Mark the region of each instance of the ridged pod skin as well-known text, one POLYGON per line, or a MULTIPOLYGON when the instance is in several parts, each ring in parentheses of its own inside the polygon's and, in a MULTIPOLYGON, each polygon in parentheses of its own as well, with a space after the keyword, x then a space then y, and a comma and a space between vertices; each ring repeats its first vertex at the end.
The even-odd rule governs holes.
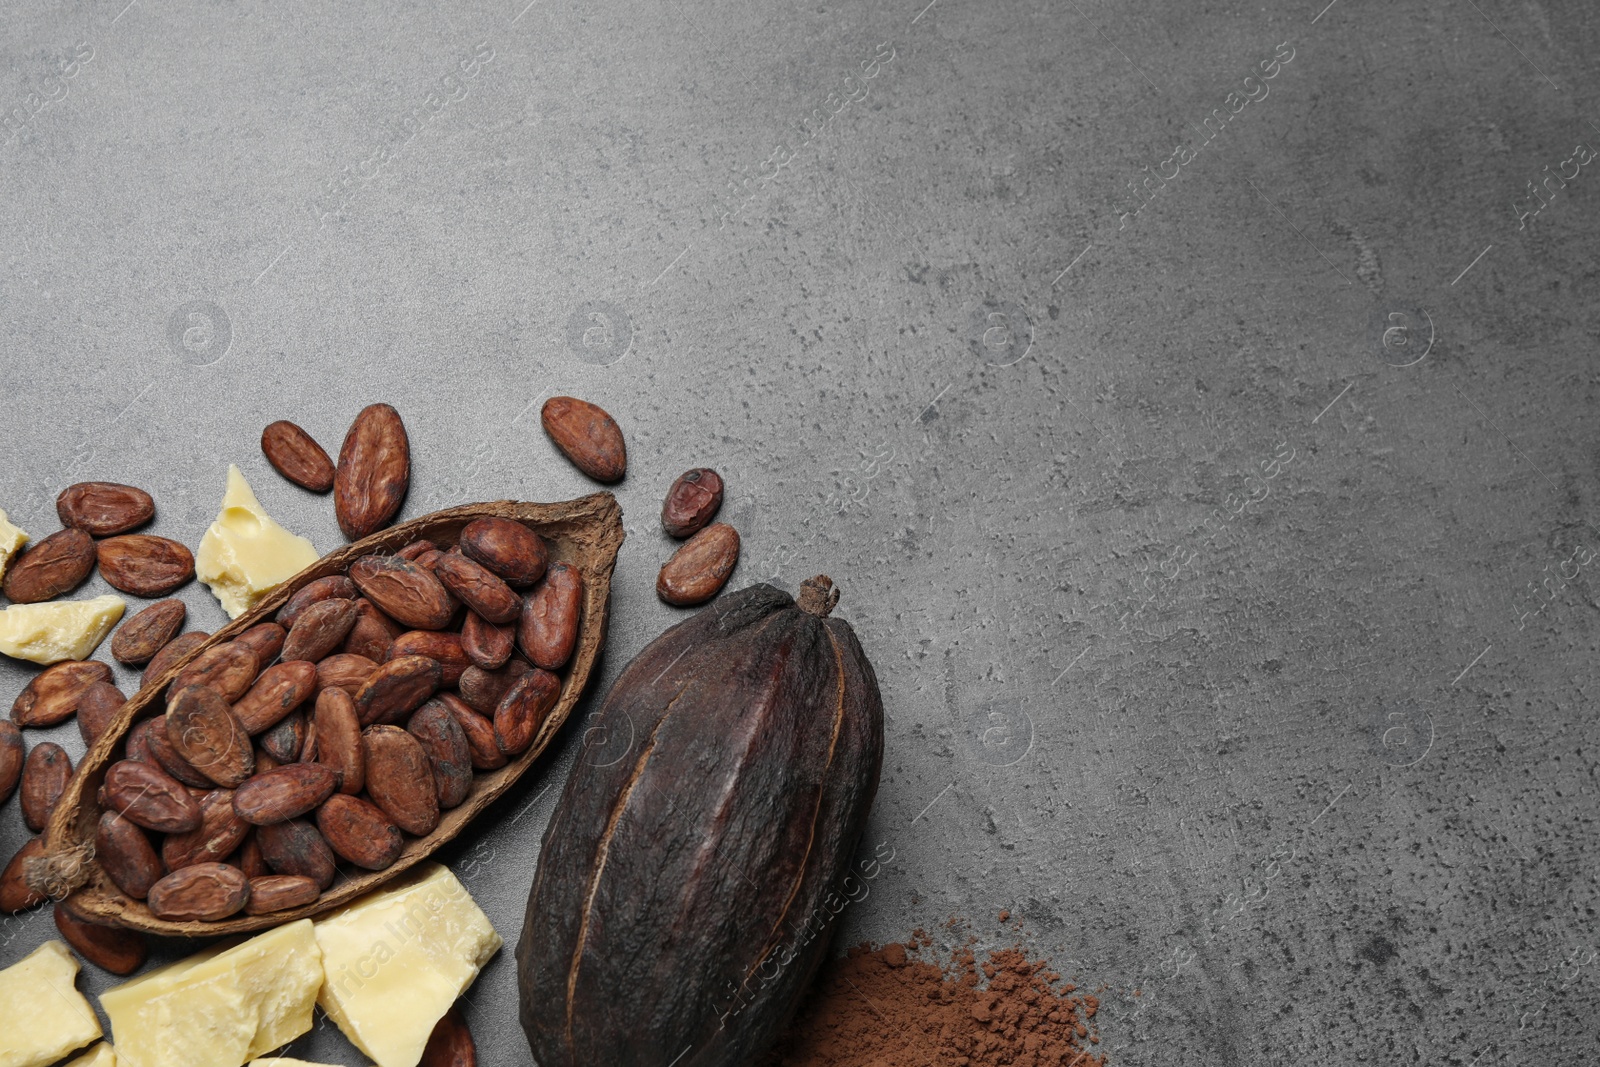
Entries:
POLYGON ((733 1067, 749 1063, 767 1047, 795 1007, 827 949, 828 938, 813 931, 832 917, 823 899, 849 868, 876 791, 883 751, 882 700, 873 670, 847 622, 825 617, 838 598, 827 578, 804 582, 800 602, 765 583, 725 596, 654 640, 623 671, 591 723, 600 736, 634 738, 626 754, 602 767, 580 755, 546 831, 517 952, 522 1025, 540 1067, 733 1067))

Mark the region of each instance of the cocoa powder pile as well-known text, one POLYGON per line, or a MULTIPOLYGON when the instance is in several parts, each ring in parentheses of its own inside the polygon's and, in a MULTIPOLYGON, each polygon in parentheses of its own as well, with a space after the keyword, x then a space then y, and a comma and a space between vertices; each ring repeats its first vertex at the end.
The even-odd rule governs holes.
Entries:
POLYGON ((1089 1029, 1098 1009, 1098 999, 1067 984, 1044 961, 1031 960, 1021 946, 993 951, 980 966, 969 944, 941 964, 932 948, 933 940, 918 929, 909 941, 875 948, 864 943, 823 967, 805 1004, 760 1067, 974 1067, 993 1064, 1036 1067, 1104 1067, 1104 1057, 1091 1052, 1099 1037, 1089 1029))

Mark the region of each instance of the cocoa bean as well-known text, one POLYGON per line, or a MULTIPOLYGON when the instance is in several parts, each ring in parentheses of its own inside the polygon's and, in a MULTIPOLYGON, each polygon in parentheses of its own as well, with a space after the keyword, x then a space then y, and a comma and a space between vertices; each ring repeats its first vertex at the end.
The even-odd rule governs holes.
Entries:
POLYGON ((493 670, 503 666, 510 657, 515 645, 516 628, 510 625, 498 626, 487 622, 474 612, 469 611, 464 621, 460 637, 462 650, 472 664, 484 670, 493 670))
POLYGON ((532 669, 529 664, 519 658, 513 658, 497 670, 487 671, 475 666, 466 668, 456 686, 461 697, 470 708, 486 716, 492 716, 500 701, 520 677, 532 669))
POLYGON ((180 631, 186 617, 186 605, 180 599, 167 599, 151 604, 120 625, 113 636, 110 647, 111 655, 121 663, 131 666, 143 666, 180 631))
POLYGON ((688 538, 708 524, 719 509, 722 502, 724 488, 722 480, 716 471, 708 468, 697 468, 688 471, 678 477, 671 486, 664 501, 661 516, 663 529, 674 538, 688 538))
POLYGON ((455 599, 432 573, 417 563, 394 556, 373 555, 356 560, 349 568, 349 575, 366 597, 384 613, 403 625, 415 629, 438 630, 447 627, 457 607, 455 599))
POLYGON ((386 656, 386 662, 405 656, 423 656, 438 662, 441 669, 440 687, 450 687, 455 685, 463 672, 471 663, 466 654, 459 634, 443 631, 413 630, 400 635, 391 645, 386 656))
POLYGON ((167 703, 165 738, 182 759, 213 782, 224 787, 236 787, 250 777, 255 768, 249 733, 219 693, 208 686, 192 685, 177 690, 167 703))
POLYGON ((325 493, 333 487, 335 476, 334 464, 326 452, 303 428, 288 420, 279 420, 268 425, 263 431, 261 438, 261 448, 269 463, 286 479, 312 492, 325 493))
POLYGON ((353 697, 378 668, 378 663, 364 656, 352 654, 337 654, 324 659, 316 668, 318 693, 333 688, 342 690, 353 697))
POLYGON ((387 526, 402 506, 409 487, 410 461, 408 437, 401 417, 394 408, 386 404, 373 404, 360 412, 347 434, 340 452, 333 488, 336 519, 346 538, 354 542, 387 526))
POLYGON ((313 878, 295 875, 268 875, 250 879, 250 897, 244 909, 246 914, 253 915, 268 914, 313 903, 320 896, 321 888, 313 878))
POLYGON ((354 701, 362 726, 397 723, 418 707, 439 688, 443 672, 438 661, 422 656, 401 656, 378 667, 354 695, 354 701))
POLYGON ((76 717, 79 730, 87 746, 91 747, 109 728, 125 702, 125 697, 117 687, 109 682, 96 682, 89 686, 79 698, 76 717))
POLYGON ((155 918, 171 921, 217 921, 238 913, 248 902, 250 891, 249 881, 239 869, 223 863, 201 863, 181 869, 165 876, 152 886, 147 898, 147 907, 155 918))
POLYGON ((740 539, 736 529, 724 523, 716 523, 706 527, 683 544, 661 568, 657 582, 658 596, 667 603, 678 606, 690 606, 709 600, 722 589, 738 561, 740 549, 740 539))
POLYGON ((248 691, 260 672, 260 660, 255 650, 234 641, 214 646, 199 655, 173 679, 168 692, 174 692, 195 685, 204 685, 216 691, 230 704, 237 701, 248 691))
POLYGON ((312 605, 297 617, 288 634, 282 654, 286 660, 306 660, 314 663, 332 653, 345 640, 357 617, 355 601, 346 599, 330 599, 312 605))
POLYGON ((149 738, 152 730, 158 722, 164 731, 165 723, 164 717, 154 719, 146 719, 135 724, 127 734, 124 742, 125 758, 131 760, 150 763, 158 763, 152 750, 149 738))
POLYGON ((474 1041, 459 1008, 453 1006, 437 1023, 426 1045, 418 1067, 478 1067, 474 1041))
POLYGON ((198 799, 202 814, 201 824, 194 830, 184 833, 167 835, 161 846, 161 859, 169 871, 199 863, 224 861, 242 844, 251 826, 237 815, 233 806, 233 790, 215 789, 198 799))
POLYGON ((232 705, 232 711, 248 734, 255 735, 271 728, 311 698, 319 683, 319 667, 305 660, 292 660, 279 663, 264 670, 249 691, 232 705))
POLYGON ((114 589, 140 597, 164 596, 195 578, 195 564, 193 556, 187 547, 171 539, 145 534, 127 534, 103 540, 96 545, 97 559, 101 575, 114 589))
POLYGON ((283 765, 300 761, 308 730, 304 711, 295 711, 259 736, 261 748, 283 765))
POLYGON ((540 535, 518 521, 499 517, 481 517, 467 524, 460 533, 458 546, 465 555, 479 563, 513 587, 525 587, 537 581, 545 572, 548 562, 548 547, 540 535))
POLYGON ((542 408, 541 419, 543 427, 557 447, 581 470, 591 478, 606 483, 619 481, 626 472, 626 450, 623 436, 615 420, 597 405, 573 397, 557 396, 546 401, 542 408))
POLYGON ((519 754, 528 748, 536 736, 546 716, 559 700, 561 683, 558 677, 540 668, 534 668, 519 678, 497 705, 493 718, 496 741, 501 750, 510 756, 519 754))
POLYGON ((66 751, 53 742, 40 742, 28 753, 22 774, 19 797, 24 822, 28 829, 37 834, 43 831, 71 777, 73 768, 66 751))
POLYGON ((264 669, 273 664, 279 657, 286 639, 286 630, 282 625, 272 622, 264 622, 256 625, 246 630, 234 639, 234 643, 250 649, 256 653, 259 665, 264 669))
POLYGON ((333 770, 340 782, 339 789, 341 793, 352 795, 362 792, 365 784, 360 722, 353 699, 343 689, 329 688, 318 695, 314 715, 314 728, 318 738, 316 760, 333 770))
POLYGON ((106 811, 100 816, 95 839, 95 859, 111 880, 124 894, 134 899, 144 900, 150 888, 163 874, 163 865, 145 830, 130 820, 114 811, 106 811))
POLYGON ((337 784, 335 772, 326 765, 308 763, 290 763, 253 777, 236 790, 233 799, 234 809, 242 819, 257 826, 268 825, 296 818, 316 808, 334 792, 337 784))
POLYGON ((363 596, 356 600, 358 611, 356 620, 342 647, 343 652, 365 657, 376 663, 383 661, 391 644, 404 630, 363 596))
POLYGON ((282 764, 263 749, 258 749, 255 753, 256 774, 261 774, 278 768, 282 764))
POLYGON ((210 790, 215 784, 210 778, 191 765, 171 743, 166 720, 164 715, 153 720, 143 739, 154 764, 180 783, 202 793, 210 790))
POLYGON ((509 760, 496 743, 492 720, 479 714, 454 694, 442 693, 433 698, 444 704, 456 719, 466 740, 472 765, 476 770, 489 770, 505 766, 509 760))
POLYGON ((411 716, 406 728, 422 745, 431 765, 439 807, 446 810, 456 807, 464 801, 471 790, 473 775, 471 752, 465 734, 449 707, 435 698, 426 703, 411 716))
POLYGON ((318 810, 316 818, 318 828, 327 843, 340 858, 367 870, 382 870, 393 864, 403 849, 404 841, 401 831, 375 804, 359 797, 343 794, 334 794, 318 810))
POLYGON ((18 785, 25 761, 25 748, 20 728, 13 722, 6 720, 0 720, 0 804, 4 804, 18 785))
POLYGON ((76 661, 68 660, 49 666, 35 676, 16 698, 11 711, 11 718, 18 726, 26 728, 55 726, 72 716, 83 693, 95 682, 109 682, 113 680, 112 670, 107 664, 95 661, 76 661))
POLYGON ((521 606, 521 599, 503 580, 456 549, 444 554, 436 563, 433 574, 459 600, 488 621, 498 624, 510 623, 516 619, 521 606))
POLYGON ((143 965, 148 955, 148 943, 140 932, 126 928, 92 923, 73 913, 69 904, 63 901, 54 906, 54 921, 57 929, 69 945, 87 961, 115 975, 129 975, 143 965))
POLYGON ((89 577, 95 567, 95 547, 93 539, 81 530, 64 529, 36 542, 11 564, 0 587, 13 603, 35 603, 59 598, 74 589, 89 577))
POLYGON ((308 583, 293 594, 279 610, 275 617, 278 624, 286 628, 291 628, 302 613, 314 605, 330 600, 354 600, 360 594, 352 581, 344 574, 321 577, 308 583))
POLYGON ((234 859, 235 864, 251 879, 271 875, 272 871, 263 857, 259 843, 255 840, 253 828, 246 837, 234 859))
POLYGON ((410 543, 395 553, 403 558, 413 560, 428 552, 438 551, 438 546, 433 542, 427 539, 420 539, 410 543))
POLYGON ((256 827, 253 838, 258 842, 263 858, 274 874, 308 876, 324 891, 332 884, 336 871, 336 862, 334 854, 316 827, 302 818, 256 827))
POLYGON ((416 836, 426 836, 436 828, 440 819, 440 811, 428 756, 420 743, 413 736, 397 726, 377 725, 366 728, 363 739, 367 793, 384 814, 402 830, 416 836))
POLYGON ((431 573, 435 571, 438 560, 442 558, 444 553, 438 549, 434 548, 420 553, 416 556, 414 562, 431 573))
POLYGON ((583 590, 581 571, 567 563, 558 561, 550 567, 542 581, 524 601, 518 625, 518 639, 523 652, 535 666, 553 671, 558 670, 568 662, 575 647, 580 623, 583 590))
POLYGON ((206 642, 210 636, 207 632, 196 631, 182 634, 174 638, 161 648, 149 661, 142 672, 140 684, 142 689, 206 642))
POLYGON ((78 529, 93 537, 110 537, 136 528, 153 519, 155 509, 153 499, 147 492, 131 486, 108 482, 81 482, 68 487, 57 496, 56 506, 58 517, 64 527, 78 529))
POLYGON ((0 913, 15 913, 30 909, 45 901, 46 895, 30 887, 25 877, 25 866, 30 859, 41 858, 46 854, 42 837, 33 837, 23 844, 0 872, 0 913))
POLYGON ((154 764, 123 759, 111 765, 105 774, 104 785, 107 806, 143 828, 165 833, 183 833, 197 828, 201 822, 202 814, 198 803, 179 782, 154 764))

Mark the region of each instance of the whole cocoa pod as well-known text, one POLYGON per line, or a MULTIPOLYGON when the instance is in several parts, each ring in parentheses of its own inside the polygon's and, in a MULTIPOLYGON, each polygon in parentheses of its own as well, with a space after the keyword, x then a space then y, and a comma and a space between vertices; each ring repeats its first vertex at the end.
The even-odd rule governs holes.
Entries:
POLYGON ((755 1061, 790 1014, 826 951, 832 912, 826 898, 851 861, 877 787, 883 744, 882 703, 874 673, 848 624, 826 617, 838 597, 826 577, 803 582, 799 603, 768 584, 730 595, 654 640, 623 670, 592 726, 638 740, 626 755, 602 767, 578 763, 546 832, 517 953, 522 1023, 537 1062, 552 1067, 621 1062, 640 1067, 728 1067, 755 1061))

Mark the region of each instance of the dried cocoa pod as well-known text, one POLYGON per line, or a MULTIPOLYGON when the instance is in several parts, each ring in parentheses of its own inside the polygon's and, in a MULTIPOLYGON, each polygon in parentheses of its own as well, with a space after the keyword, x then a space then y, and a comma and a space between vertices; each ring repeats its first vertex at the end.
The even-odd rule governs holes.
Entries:
POLYGON ((678 477, 671 486, 664 501, 661 515, 663 530, 674 538, 687 538, 698 532, 714 517, 722 502, 724 486, 717 471, 707 468, 696 468, 688 471, 678 477))
POLYGON ((460 637, 463 652, 472 664, 484 670, 494 670, 504 665, 509 659, 514 649, 516 629, 513 625, 497 626, 486 621, 474 612, 469 611, 464 621, 460 637))
POLYGON ((317 493, 324 493, 333 488, 335 477, 334 464, 326 452, 307 431, 289 420, 278 420, 268 425, 263 431, 261 438, 261 448, 268 461, 282 476, 305 489, 317 493))
POLYGON ((0 719, 0 805, 3 805, 17 787, 25 761, 25 748, 20 728, 13 722, 0 719))
POLYGON ((829 945, 827 896, 852 863, 878 780, 882 754, 882 705, 874 673, 847 623, 824 617, 833 601, 825 578, 804 583, 799 604, 767 584, 735 592, 655 639, 626 667, 592 720, 595 727, 647 740, 608 766, 576 765, 545 833, 517 955, 522 1022, 536 1060, 545 1064, 631 1063, 637 1067, 665 1067, 687 1047, 695 1067, 730 1067, 755 1061, 793 1010, 829 945), (741 1011, 728 1011, 729 991, 737 991, 741 1011), (785 963, 770 975, 761 965, 775 958, 785 963))
POLYGON ((360 597, 356 599, 357 609, 357 618, 342 647, 344 653, 362 656, 376 663, 381 662, 386 658, 388 647, 405 630, 364 597, 360 597))
POLYGON ((351 654, 337 654, 323 660, 316 668, 318 693, 331 688, 341 689, 353 697, 378 668, 378 663, 367 657, 351 654))
POLYGON ((92 746, 108 729, 125 702, 125 697, 117 687, 109 682, 96 682, 85 689, 78 701, 76 716, 78 728, 87 746, 92 746))
POLYGON ((153 519, 155 508, 151 494, 132 486, 108 482, 81 482, 68 487, 58 495, 56 503, 57 513, 63 527, 80 530, 93 537, 110 537, 136 528, 153 519))
MULTIPOLYGON (((219 692, 206 685, 192 685, 177 690, 169 699, 166 714, 165 739, 184 761, 211 781, 226 788, 237 787, 253 775, 255 768, 250 735, 219 692)), ((157 757, 160 761, 160 749, 156 747, 157 757)))
POLYGON ((211 635, 201 630, 178 635, 161 648, 148 662, 141 676, 140 687, 146 686, 207 641, 211 635))
POLYGON ((254 776, 235 791, 233 799, 234 810, 244 820, 258 827, 296 818, 315 809, 335 791, 337 778, 333 770, 323 764, 290 763, 254 776))
POLYGON ((471 790, 473 774, 471 751, 465 734, 449 707, 437 698, 422 705, 411 717, 406 730, 421 743, 431 765, 439 807, 444 810, 456 807, 464 801, 471 790))
POLYGON ((202 814, 198 803, 181 784, 154 764, 123 759, 111 765, 105 775, 104 784, 106 805, 138 825, 150 830, 166 833, 183 833, 197 828, 201 822, 202 814))
POLYGON ((428 756, 419 741, 398 726, 376 725, 367 728, 362 735, 367 793, 385 815, 402 830, 415 836, 426 836, 439 825, 440 811, 428 756))
POLYGON ((15 913, 30 909, 44 902, 46 895, 30 887, 25 877, 25 866, 30 859, 41 858, 46 855, 42 837, 33 837, 24 843, 0 872, 0 913, 15 913))
POLYGON ((456 601, 432 573, 416 563, 396 556, 372 555, 356 560, 349 568, 350 576, 362 592, 376 607, 401 624, 415 629, 438 630, 447 627, 457 607, 456 601))
POLYGON ((262 854, 259 843, 255 840, 253 828, 244 840, 234 858, 234 863, 251 879, 268 876, 273 873, 262 854))
POLYGON ((332 884, 336 871, 336 862, 334 854, 316 827, 302 818, 256 827, 254 834, 263 858, 273 873, 309 877, 324 891, 332 884))
POLYGON ((518 641, 524 653, 534 665, 552 671, 559 670, 569 661, 576 644, 582 609, 582 577, 578 569, 564 562, 557 562, 550 567, 542 581, 523 602, 518 628, 518 641))
POLYGON ((141 900, 147 896, 149 889, 164 873, 162 862, 144 829, 113 810, 102 813, 97 828, 95 842, 95 859, 112 881, 126 896, 141 900))
POLYGON ((492 716, 501 700, 521 676, 533 669, 525 661, 512 658, 499 670, 487 671, 475 666, 466 668, 458 682, 457 689, 461 697, 469 707, 485 716, 492 716))
POLYGON ((315 663, 335 651, 345 640, 357 617, 357 607, 352 599, 329 599, 310 606, 296 618, 288 633, 282 654, 286 660, 303 660, 315 663))
POLYGON ((546 401, 542 408, 541 419, 543 427, 557 447, 581 470, 591 478, 604 483, 617 482, 624 476, 626 468, 626 450, 623 436, 615 420, 597 405, 573 397, 557 396, 546 401))
POLYGON ((443 554, 436 564, 433 572, 438 579, 456 598, 490 622, 504 624, 515 621, 521 606, 521 598, 502 580, 486 568, 456 550, 443 554))
POLYGON ((59 598, 74 589, 89 577, 95 567, 95 547, 93 539, 81 530, 64 529, 36 542, 11 564, 0 587, 13 603, 35 603, 59 598))
POLYGON ((121 624, 113 635, 110 647, 112 656, 119 662, 131 666, 142 666, 176 636, 186 619, 186 605, 180 599, 167 599, 151 604, 121 624))
POLYGON ((667 603, 677 606, 691 606, 711 599, 722 589, 738 561, 740 549, 740 539, 736 529, 724 523, 715 523, 706 527, 683 544, 661 568, 657 582, 658 596, 667 603))
POLYGON ((363 750, 359 717, 352 697, 343 689, 329 688, 318 695, 314 715, 318 742, 317 761, 333 770, 340 782, 339 791, 352 796, 361 792, 365 785, 363 750))
POLYGON ((230 704, 236 702, 248 691, 260 672, 259 657, 253 649, 231 641, 213 647, 200 654, 173 679, 168 691, 173 693, 190 686, 202 685, 213 689, 230 704))
POLYGON ((540 668, 534 668, 518 678, 496 707, 493 719, 497 745, 508 755, 516 755, 526 750, 533 741, 549 712, 557 704, 562 684, 557 676, 540 668))
POLYGON ((239 869, 223 863, 202 863, 180 869, 164 877, 151 887, 146 903, 153 916, 170 921, 217 921, 238 913, 248 902, 250 890, 249 881, 239 869))
POLYGON ((458 1007, 452 1007, 437 1023, 426 1045, 418 1067, 478 1067, 474 1041, 458 1007))
POLYGON ((440 687, 450 687, 456 685, 465 669, 472 664, 465 651, 459 634, 443 631, 414 630, 400 635, 391 645, 386 655, 386 662, 405 656, 420 656, 432 659, 439 663, 441 670, 440 687))
POLYGON ((234 639, 234 643, 256 652, 258 663, 264 670, 278 659, 286 640, 287 632, 283 626, 272 622, 258 624, 246 630, 234 639))
POLYGON ((316 881, 309 877, 294 875, 267 875, 250 879, 250 897, 245 906, 245 913, 251 915, 269 914, 312 903, 321 895, 321 888, 316 881))
POLYGON ((301 710, 292 713, 270 729, 261 734, 258 740, 263 750, 281 763, 293 763, 300 760, 308 729, 305 715, 301 710))
POLYGON ((410 460, 408 437, 400 414, 388 404, 374 404, 361 411, 347 434, 340 452, 333 488, 336 519, 347 540, 356 541, 386 527, 400 510, 409 488, 410 460))
POLYGON ((232 711, 248 734, 255 735, 272 728, 311 698, 320 682, 318 665, 302 660, 291 660, 279 663, 263 671, 248 692, 233 704, 232 711))
POLYGON ((443 704, 452 714, 461 728, 468 747, 470 760, 475 770, 495 769, 506 765, 508 758, 500 749, 496 741, 492 721, 487 717, 476 712, 455 694, 441 693, 433 699, 443 704))
POLYGON ((132 595, 151 598, 167 595, 195 577, 195 559, 187 547, 172 539, 146 534, 128 534, 101 541, 96 546, 97 559, 101 575, 113 588, 132 595))
POLYGON ((275 617, 277 623, 287 629, 293 627, 299 616, 314 605, 331 600, 355 600, 359 595, 359 591, 349 577, 341 574, 327 576, 313 580, 293 594, 280 609, 275 617))
POLYGON ((40 833, 45 827, 72 775, 72 764, 65 750, 53 742, 39 742, 28 753, 21 776, 20 802, 24 823, 31 832, 40 833))
POLYGON ((12 707, 11 718, 18 726, 26 728, 55 726, 72 716, 83 693, 95 682, 111 682, 114 676, 108 664, 95 661, 75 661, 69 660, 47 667, 33 678, 17 697, 12 707))
POLYGON ((233 790, 215 789, 198 799, 202 814, 201 824, 195 829, 186 833, 167 835, 162 844, 160 857, 168 870, 175 870, 198 863, 225 861, 243 842, 251 826, 237 815, 233 806, 233 790))
POLYGON ((354 700, 362 726, 397 723, 427 700, 440 686, 443 670, 438 662, 423 656, 401 656, 378 667, 354 695, 354 700))
POLYGON ((156 723, 160 723, 164 731, 164 717, 154 719, 146 719, 135 724, 129 731, 124 739, 125 759, 152 763, 157 762, 150 746, 149 736, 156 723))
POLYGON ((489 570, 515 589, 534 584, 544 573, 548 563, 548 546, 539 534, 517 521, 500 517, 481 517, 467 524, 460 532, 458 546, 463 553, 489 570))
POLYGON ((61 935, 78 954, 94 965, 115 975, 129 975, 143 965, 148 956, 148 944, 144 936, 136 931, 120 927, 91 923, 73 912, 69 903, 61 902, 54 906, 54 922, 61 935))
POLYGON ((340 858, 367 870, 382 870, 393 864, 403 849, 404 839, 400 830, 375 804, 359 797, 343 794, 334 794, 317 811, 317 826, 326 842, 340 858))

